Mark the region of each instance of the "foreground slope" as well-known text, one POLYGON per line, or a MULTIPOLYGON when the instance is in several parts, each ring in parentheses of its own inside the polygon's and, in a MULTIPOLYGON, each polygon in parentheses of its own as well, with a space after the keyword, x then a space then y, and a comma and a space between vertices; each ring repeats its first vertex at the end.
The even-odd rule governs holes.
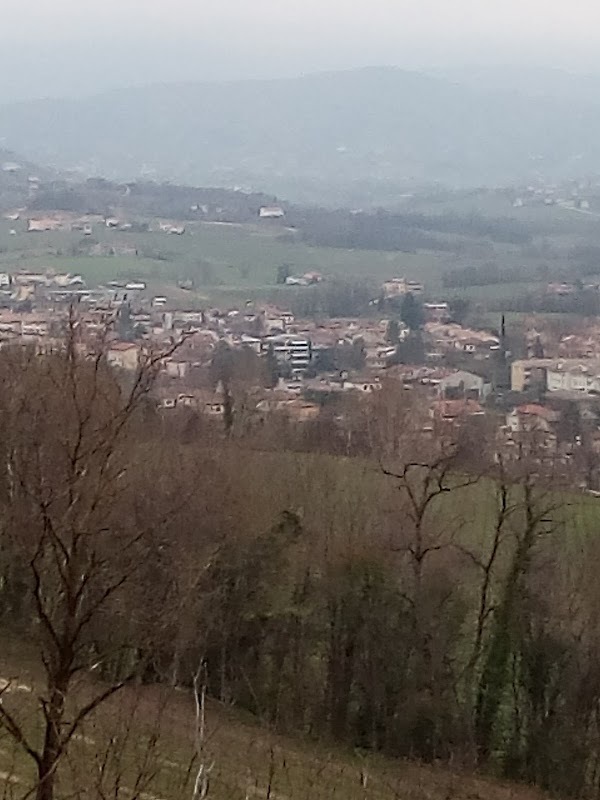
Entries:
MULTIPOLYGON (((505 782, 495 782, 467 772, 369 755, 366 751, 347 751, 332 744, 278 735, 252 717, 232 707, 209 701, 207 705, 204 759, 210 770, 209 797, 224 800, 263 797, 275 800, 310 800, 333 797, 354 800, 542 800, 543 795, 535 790, 505 782)), ((108 797, 147 800, 177 800, 191 796, 199 762, 194 746, 195 714, 192 690, 131 686, 103 707, 78 731, 67 757, 69 778, 60 787, 60 797, 108 797)), ((19 643, 5 639, 0 657, 0 683, 6 708, 30 706, 31 733, 36 727, 36 693, 42 681, 29 651, 19 643)), ((0 793, 5 797, 23 797, 36 783, 31 764, 0 727, 0 793)), ((89 683, 79 689, 85 693, 90 687, 89 683)))

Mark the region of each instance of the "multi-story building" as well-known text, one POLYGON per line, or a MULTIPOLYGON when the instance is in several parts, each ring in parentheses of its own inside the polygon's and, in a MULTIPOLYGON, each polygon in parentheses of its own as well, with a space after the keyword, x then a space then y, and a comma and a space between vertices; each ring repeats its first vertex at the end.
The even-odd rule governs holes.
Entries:
POLYGON ((511 390, 517 392, 524 392, 530 389, 539 388, 545 390, 547 377, 547 368, 556 363, 553 359, 533 358, 514 361, 511 366, 511 390))
POLYGON ((265 351, 271 348, 278 362, 289 365, 293 373, 298 374, 302 374, 308 367, 311 361, 312 355, 311 341, 307 337, 297 336, 280 335, 265 337, 263 347, 265 351))
POLYGON ((600 395, 600 360, 581 360, 573 362, 559 362, 547 368, 546 376, 547 392, 561 391, 589 395, 600 395))
POLYGON ((600 359, 526 359, 513 362, 511 369, 511 387, 513 391, 523 392, 537 387, 550 393, 555 392, 564 392, 582 395, 600 395, 600 359))

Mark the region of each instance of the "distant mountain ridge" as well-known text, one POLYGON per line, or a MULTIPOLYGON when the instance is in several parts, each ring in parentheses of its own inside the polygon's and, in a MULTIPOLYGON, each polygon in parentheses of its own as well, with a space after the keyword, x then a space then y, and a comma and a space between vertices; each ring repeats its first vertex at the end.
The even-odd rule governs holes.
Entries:
POLYGON ((295 199, 313 199, 351 190, 368 198, 378 185, 395 188, 435 182, 457 187, 504 184, 540 176, 550 179, 578 176, 597 171, 600 165, 600 103, 588 91, 578 97, 529 95, 502 88, 493 88, 392 68, 372 68, 355 71, 317 74, 294 79, 178 84, 119 90, 84 99, 34 101, 0 107, 0 141, 26 157, 64 169, 121 179, 143 176, 201 185, 238 186, 277 193, 295 199))
POLYGON ((481 90, 515 92, 532 98, 541 97, 582 102, 594 105, 600 103, 600 75, 587 73, 572 72, 558 68, 528 67, 517 65, 483 66, 475 65, 461 67, 432 69, 425 72, 433 77, 481 90))

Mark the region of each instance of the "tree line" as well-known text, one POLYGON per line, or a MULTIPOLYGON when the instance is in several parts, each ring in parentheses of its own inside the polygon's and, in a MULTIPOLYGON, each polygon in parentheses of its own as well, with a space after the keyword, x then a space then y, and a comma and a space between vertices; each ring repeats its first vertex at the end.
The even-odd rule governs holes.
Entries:
POLYGON ((523 269, 506 267, 500 268, 494 261, 483 264, 463 267, 450 270, 444 273, 442 277, 442 283, 445 288, 467 288, 471 286, 484 286, 497 284, 517 282, 527 280, 527 276, 523 274, 523 269))
POLYGON ((461 238, 483 238, 496 242, 514 244, 528 244, 532 239, 531 231, 520 221, 507 218, 488 218, 477 215, 440 214, 396 213, 380 210, 371 213, 360 211, 291 208, 288 215, 288 223, 297 227, 305 241, 313 245, 364 249, 412 251, 418 249, 425 249, 449 252, 462 252, 461 238))
POLYGON ((80 182, 68 182, 64 180, 53 180, 42 183, 36 195, 28 201, 28 208, 33 211, 61 210, 81 214, 89 213, 107 215, 115 212, 149 218, 154 217, 168 217, 184 220, 205 219, 243 223, 257 221, 260 207, 278 202, 273 196, 260 193, 247 193, 217 188, 199 188, 180 186, 165 182, 142 181, 123 184, 100 178, 91 178, 80 182))

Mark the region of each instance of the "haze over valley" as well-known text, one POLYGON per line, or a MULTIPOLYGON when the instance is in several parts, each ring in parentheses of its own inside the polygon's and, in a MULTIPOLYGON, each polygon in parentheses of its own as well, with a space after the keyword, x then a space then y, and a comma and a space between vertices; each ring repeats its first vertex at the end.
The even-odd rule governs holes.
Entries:
POLYGON ((84 174, 130 181, 142 177, 197 185, 238 186, 318 203, 375 203, 389 200, 394 194, 437 183, 452 188, 561 180, 594 175, 600 160, 600 93, 594 91, 600 80, 589 78, 586 91, 570 91, 576 79, 568 74, 534 73, 528 85, 526 72, 520 89, 509 71, 504 86, 487 87, 485 77, 472 81, 438 77, 392 68, 374 68, 344 72, 316 74, 301 78, 164 85, 114 91, 86 98, 33 101, 0 107, 0 136, 5 146, 41 163, 84 174))

